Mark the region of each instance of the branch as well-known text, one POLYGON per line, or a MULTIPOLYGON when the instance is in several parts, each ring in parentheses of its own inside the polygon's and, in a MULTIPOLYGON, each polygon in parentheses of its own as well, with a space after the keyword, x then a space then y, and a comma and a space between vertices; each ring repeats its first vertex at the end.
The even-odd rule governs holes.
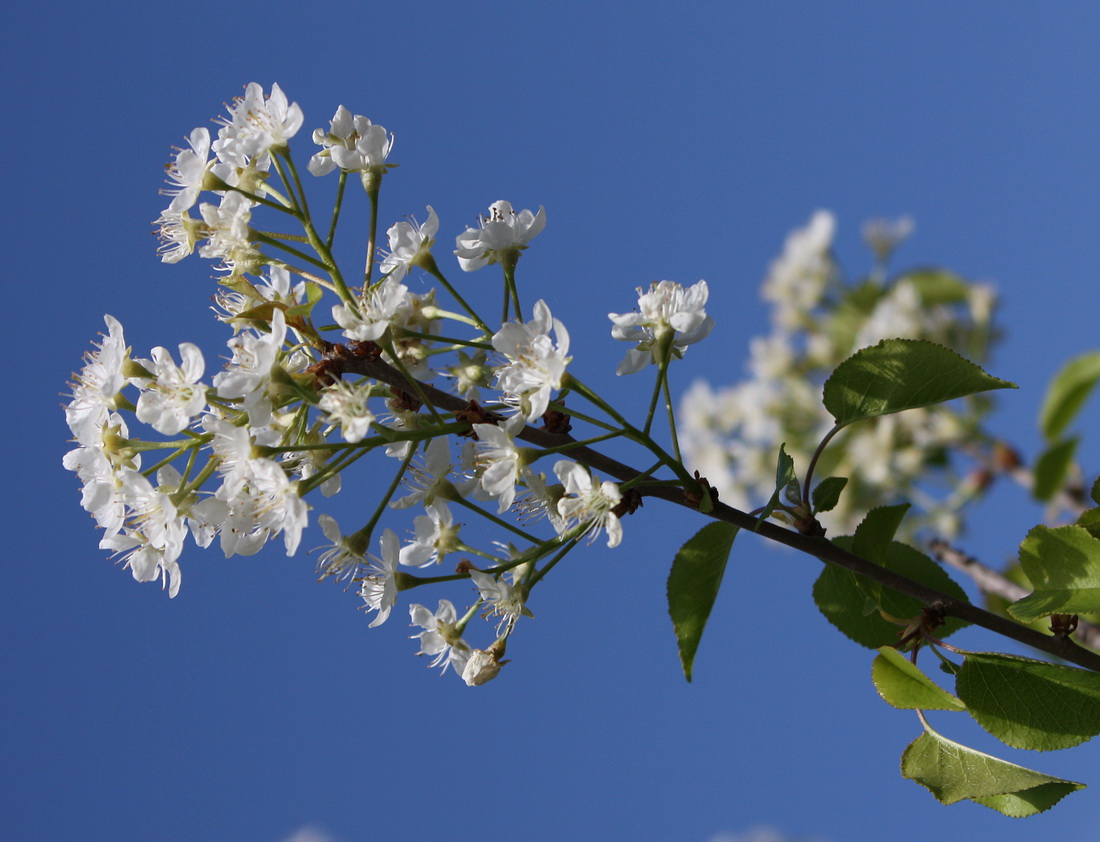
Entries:
MULTIPOLYGON (((837 565, 936 608, 944 615, 958 618, 1066 661, 1100 673, 1100 654, 1084 648, 1068 638, 1043 634, 1019 623, 933 589, 843 549, 822 537, 802 535, 718 502, 708 517, 726 522, 775 542, 813 556, 826 563, 837 565)), ((411 394, 418 393, 414 384, 392 366, 380 359, 354 358, 347 361, 345 371, 361 374, 411 394)), ((642 472, 584 446, 570 450, 571 457, 621 481, 627 481, 639 476, 642 472)), ((575 441, 571 436, 550 433, 528 425, 518 434, 518 438, 544 448, 561 446, 575 441)), ((467 409, 468 401, 424 383, 418 383, 419 390, 438 407, 454 412, 467 409)), ((697 507, 685 499, 683 489, 663 486, 645 488, 644 493, 697 511, 697 507)))

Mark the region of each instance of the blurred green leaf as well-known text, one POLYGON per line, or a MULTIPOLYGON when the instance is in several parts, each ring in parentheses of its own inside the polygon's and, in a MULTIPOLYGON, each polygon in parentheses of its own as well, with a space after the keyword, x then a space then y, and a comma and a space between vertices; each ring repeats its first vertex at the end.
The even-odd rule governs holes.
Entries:
POLYGON ((971 800, 1011 817, 1025 817, 1045 811, 1071 792, 1084 788, 1084 784, 1054 777, 1007 762, 961 745, 945 738, 927 726, 925 732, 905 749, 901 762, 902 775, 926 787, 941 803, 949 805, 964 800, 971 800))
POLYGON ((1049 441, 1056 439, 1076 417, 1100 377, 1100 351, 1093 351, 1081 355, 1069 361, 1053 378, 1046 394, 1040 414, 1039 425, 1043 435, 1049 441))
POLYGON ((667 583, 669 611, 677 638, 682 666, 687 680, 691 682, 693 662, 699 643, 720 587, 731 548, 738 528, 723 522, 714 522, 705 526, 682 546, 675 557, 667 583))
POLYGON ((938 686, 904 655, 891 647, 880 647, 872 665, 872 679, 881 697, 891 706, 903 709, 948 710, 962 711, 966 709, 965 704, 955 696, 938 686))
POLYGON ((928 406, 992 389, 1016 388, 1015 384, 993 377, 974 364, 943 346, 923 340, 888 339, 872 347, 861 349, 839 365, 824 385, 824 405, 841 427, 859 420, 883 416, 909 409, 928 406))
POLYGON ((956 681, 956 691, 976 721, 991 734, 1012 747, 1040 751, 1062 749, 1077 745, 1100 733, 1100 673, 1015 656, 995 653, 968 653, 956 681))
POLYGON ((1072 464, 1079 438, 1073 437, 1049 446, 1037 459, 1033 468, 1034 482, 1032 494, 1038 501, 1048 502, 1062 486, 1070 466, 1072 464))
POLYGON ((963 278, 947 270, 933 267, 911 271, 896 280, 894 284, 907 281, 913 284, 920 296, 922 304, 928 307, 939 305, 950 305, 967 301, 971 287, 963 278))

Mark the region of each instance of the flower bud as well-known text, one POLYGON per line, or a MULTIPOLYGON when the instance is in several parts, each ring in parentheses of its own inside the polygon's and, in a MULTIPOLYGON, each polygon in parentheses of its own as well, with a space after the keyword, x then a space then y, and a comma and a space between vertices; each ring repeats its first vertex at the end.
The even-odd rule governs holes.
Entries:
POLYGON ((493 652, 479 649, 475 649, 469 658, 463 670, 462 677, 468 686, 479 686, 495 678, 499 672, 503 664, 493 652))

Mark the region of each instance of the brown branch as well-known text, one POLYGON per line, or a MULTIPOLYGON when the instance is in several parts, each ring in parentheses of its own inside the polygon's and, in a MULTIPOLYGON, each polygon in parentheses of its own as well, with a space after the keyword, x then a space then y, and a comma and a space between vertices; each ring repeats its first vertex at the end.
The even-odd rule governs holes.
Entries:
MULTIPOLYGON (((1071 638, 1046 635, 1006 618, 940 592, 843 549, 824 538, 802 535, 718 502, 707 516, 816 557, 823 562, 839 566, 938 609, 945 616, 953 616, 1092 671, 1100 672, 1100 654, 1079 646, 1071 638)), ((405 392, 414 392, 413 384, 383 359, 356 359, 348 361, 346 371, 367 376, 405 392)), ((578 446, 570 451, 570 457, 621 481, 627 481, 640 476, 641 472, 585 446, 578 446)), ((550 433, 527 425, 516 437, 541 447, 555 447, 575 441, 571 436, 550 433)), ((436 406, 454 412, 466 409, 470 402, 421 382, 420 389, 436 406)), ((686 500, 683 489, 666 486, 644 488, 644 494, 693 509, 697 508, 686 500)))

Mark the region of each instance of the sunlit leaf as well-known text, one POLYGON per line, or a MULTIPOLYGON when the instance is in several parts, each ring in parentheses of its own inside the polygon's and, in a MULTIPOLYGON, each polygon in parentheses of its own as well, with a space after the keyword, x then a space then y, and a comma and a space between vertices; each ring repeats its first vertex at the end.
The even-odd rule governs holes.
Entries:
POLYGON ((824 405, 840 427, 861 420, 926 406, 993 389, 1016 388, 1015 384, 993 377, 946 347, 922 340, 890 339, 860 350, 839 365, 824 385, 824 405))
POLYGON ((971 800, 1011 817, 1025 817, 1045 811, 1071 792, 1084 788, 1084 784, 1054 777, 1007 762, 948 740, 927 726, 926 731, 905 749, 901 760, 902 775, 924 786, 943 804, 953 804, 963 800, 971 800))
POLYGON ((1067 748, 1081 743, 1100 733, 1100 673, 1009 655, 993 653, 968 653, 957 676, 956 691, 978 723, 996 737, 1012 747, 1043 751, 1067 748))
POLYGON ((1053 613, 1088 613, 1100 611, 1100 541, 1081 526, 1066 526, 1055 528, 1038 525, 1031 530, 1020 546, 1020 563, 1035 592, 1009 606, 1008 610, 1011 615, 1024 622, 1030 622, 1053 613))
POLYGON ((1044 436, 1049 442, 1058 437, 1072 422, 1100 378, 1100 351, 1093 351, 1081 355, 1068 362, 1055 376, 1048 388, 1040 414, 1039 425, 1044 436))
POLYGON ((723 522, 714 522, 705 526, 682 546, 675 557, 667 583, 669 611, 677 638, 682 666, 687 680, 691 682, 694 657, 720 587, 731 548, 738 528, 723 522))
POLYGON ((881 647, 872 664, 872 678, 876 688, 882 698, 893 707, 904 709, 943 710, 965 710, 965 704, 952 694, 938 686, 904 655, 892 647, 881 647))

